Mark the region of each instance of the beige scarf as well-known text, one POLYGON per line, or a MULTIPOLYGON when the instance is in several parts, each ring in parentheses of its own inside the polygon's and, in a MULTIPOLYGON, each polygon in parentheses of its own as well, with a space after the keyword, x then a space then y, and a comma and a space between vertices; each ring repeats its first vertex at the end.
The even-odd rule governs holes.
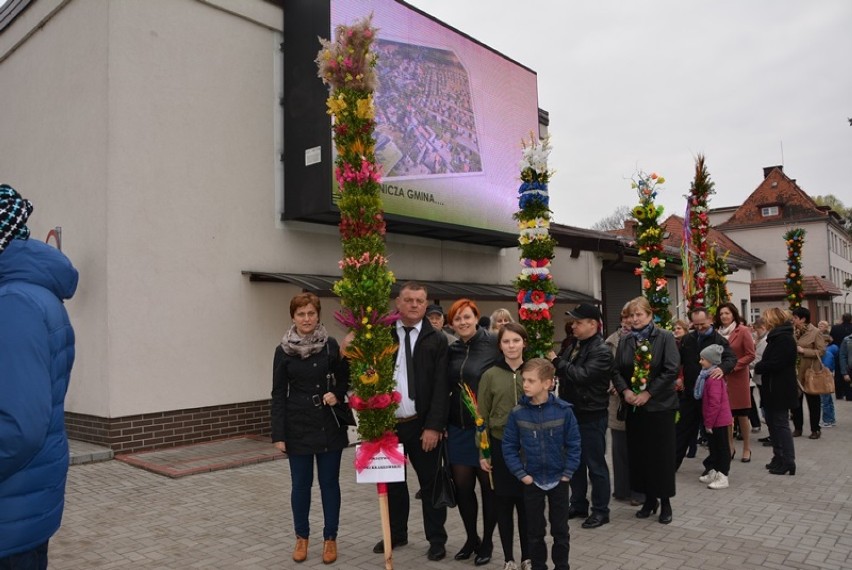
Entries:
POLYGON ((282 348, 287 355, 292 356, 299 356, 302 360, 323 350, 328 340, 328 334, 323 324, 319 324, 315 330, 310 335, 303 337, 297 333, 295 325, 292 326, 283 337, 281 343, 282 348))
POLYGON ((727 340, 737 326, 736 320, 726 327, 719 327, 718 331, 721 336, 727 340))

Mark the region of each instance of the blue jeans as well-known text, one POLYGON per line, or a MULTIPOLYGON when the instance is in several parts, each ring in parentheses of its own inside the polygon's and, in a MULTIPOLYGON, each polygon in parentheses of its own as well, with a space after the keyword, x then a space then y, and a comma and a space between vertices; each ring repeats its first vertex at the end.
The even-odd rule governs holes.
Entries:
POLYGON ((821 397, 821 402, 823 421, 826 424, 835 424, 836 422, 834 399, 834 394, 823 394, 821 397))
POLYGON ((12 555, 4 558, 0 558, 0 570, 46 570, 48 566, 48 541, 29 551, 12 555))
POLYGON ((296 455, 288 454, 292 481, 291 500, 296 535, 303 538, 309 538, 310 534, 309 518, 311 499, 311 489, 313 481, 313 464, 315 458, 324 518, 323 539, 335 539, 338 533, 341 498, 339 479, 342 450, 314 454, 296 455))
POLYGON ((591 512, 608 516, 610 511, 609 506, 611 489, 609 469, 605 459, 606 443, 606 434, 608 419, 606 415, 600 418, 578 423, 581 439, 581 457, 579 466, 570 482, 571 495, 570 500, 570 505, 573 511, 585 512, 589 511, 589 501, 587 497, 588 485, 590 479, 592 488, 591 497, 591 512))

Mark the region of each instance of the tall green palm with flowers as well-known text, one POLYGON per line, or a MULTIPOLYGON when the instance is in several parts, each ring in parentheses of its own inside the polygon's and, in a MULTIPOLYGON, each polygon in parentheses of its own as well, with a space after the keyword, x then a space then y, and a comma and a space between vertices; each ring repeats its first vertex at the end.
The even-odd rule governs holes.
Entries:
POLYGON ((699 153, 695 163, 695 172, 689 195, 686 196, 687 206, 683 228, 684 232, 682 246, 683 285, 688 311, 700 307, 712 306, 707 303, 708 275, 708 239, 710 227, 708 199, 715 193, 715 185, 710 179, 704 156, 699 153))
POLYGON ((665 183, 665 179, 656 173, 648 174, 640 171, 630 186, 638 192, 639 204, 633 208, 632 215, 637 223, 635 235, 641 265, 634 272, 642 278, 642 292, 649 302, 653 311, 655 324, 663 328, 670 328, 672 316, 669 307, 671 298, 667 287, 668 281, 665 275, 666 259, 663 242, 665 235, 664 229, 660 227, 658 220, 664 211, 663 207, 655 204, 654 200, 658 193, 658 187, 665 183))
MULTIPOLYGON (((334 316, 355 335, 346 352, 350 365, 353 394, 349 403, 358 411, 359 421, 358 429, 362 442, 356 453, 355 466, 359 472, 367 468, 378 453, 382 452, 398 465, 405 462, 397 447, 394 414, 400 400, 393 375, 396 346, 392 336, 392 326, 397 317, 389 312, 389 302, 394 276, 389 270, 384 238, 385 224, 380 194, 380 169, 376 161, 374 132, 375 118, 373 95, 376 83, 376 56, 370 49, 377 33, 369 17, 349 26, 341 25, 336 28, 334 41, 321 40, 322 47, 316 60, 320 78, 332 88, 327 101, 328 112, 333 118, 333 131, 336 150, 335 173, 341 218, 339 227, 344 255, 339 263, 343 276, 335 283, 334 292, 340 297, 342 309, 334 316)), ((386 482, 377 485, 385 544, 385 568, 392 568, 386 482)))
POLYGON ((393 432, 395 404, 393 395, 394 341, 391 333, 395 315, 389 314, 389 302, 394 276, 389 270, 384 238, 385 224, 380 194, 380 171, 375 155, 373 94, 376 83, 375 69, 376 57, 370 48, 377 32, 368 17, 350 26, 337 26, 334 41, 321 40, 322 47, 317 58, 319 77, 332 88, 327 101, 328 112, 333 118, 333 131, 336 150, 335 173, 341 219, 339 224, 343 253, 339 266, 343 276, 334 284, 334 292, 340 297, 342 309, 336 316, 337 320, 355 334, 348 351, 354 394, 353 405, 359 412, 359 435, 364 442, 377 440, 393 432), (386 403, 387 398, 378 398, 381 407, 374 405, 379 395, 391 396, 391 403, 386 403))
POLYGON ((548 168, 547 162, 551 149, 548 137, 537 141, 531 133, 529 142, 523 141, 522 158, 520 162, 521 182, 519 189, 519 211, 514 215, 520 230, 519 241, 521 272, 515 281, 519 306, 519 319, 528 332, 529 338, 524 358, 545 357, 553 349, 554 327, 550 310, 555 302, 558 289, 553 280, 550 270, 551 261, 555 256, 554 252, 556 243, 549 232, 550 220, 548 185, 552 172, 548 168))
POLYGON ((799 228, 793 228, 784 234, 783 238, 787 247, 787 272, 784 283, 786 296, 791 310, 800 307, 804 298, 804 290, 802 282, 802 251, 805 240, 806 230, 799 228))

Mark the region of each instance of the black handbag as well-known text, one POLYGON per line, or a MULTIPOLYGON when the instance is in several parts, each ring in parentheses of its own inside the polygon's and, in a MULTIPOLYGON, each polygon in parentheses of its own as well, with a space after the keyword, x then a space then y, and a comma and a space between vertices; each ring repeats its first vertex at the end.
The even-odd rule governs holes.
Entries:
POLYGON ((336 405, 330 407, 335 419, 339 426, 357 426, 353 411, 349 406, 348 403, 339 403, 336 405))
MULTIPOLYGON (((332 413, 338 427, 349 426, 355 426, 357 425, 353 410, 350 407, 348 403, 344 401, 340 401, 335 405, 330 407, 332 413)), ((326 349, 328 358, 327 389, 330 392, 337 383, 335 375, 333 371, 335 363, 331 355, 331 352, 327 342, 326 349)))
POLYGON ((440 443, 440 457, 437 471, 435 477, 431 499, 433 507, 437 509, 444 508, 454 508, 457 504, 455 487, 449 464, 449 455, 445 440, 443 437, 440 443))
POLYGON ((619 404, 616 413, 616 421, 625 421, 627 416, 627 406, 623 398, 624 397, 619 397, 619 404))

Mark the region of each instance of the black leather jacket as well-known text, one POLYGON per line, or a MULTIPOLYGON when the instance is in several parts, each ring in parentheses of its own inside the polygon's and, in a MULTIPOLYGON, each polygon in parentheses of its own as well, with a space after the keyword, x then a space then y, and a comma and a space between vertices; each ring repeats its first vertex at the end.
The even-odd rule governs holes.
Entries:
POLYGON ((598 333, 590 338, 578 341, 569 347, 558 357, 553 360, 559 380, 559 397, 574 405, 574 413, 580 421, 583 416, 600 414, 602 416, 606 414, 609 402, 608 392, 613 372, 613 357, 610 349, 598 333), (580 349, 572 361, 570 357, 575 346, 580 349))
POLYGON ((449 345, 448 372, 447 377, 450 393, 448 423, 457 427, 468 428, 474 426, 474 421, 462 402, 460 397, 462 381, 467 383, 476 395, 478 391, 479 380, 483 373, 502 359, 497 346, 496 337, 489 335, 484 329, 479 328, 471 339, 466 342, 459 340, 449 345))

